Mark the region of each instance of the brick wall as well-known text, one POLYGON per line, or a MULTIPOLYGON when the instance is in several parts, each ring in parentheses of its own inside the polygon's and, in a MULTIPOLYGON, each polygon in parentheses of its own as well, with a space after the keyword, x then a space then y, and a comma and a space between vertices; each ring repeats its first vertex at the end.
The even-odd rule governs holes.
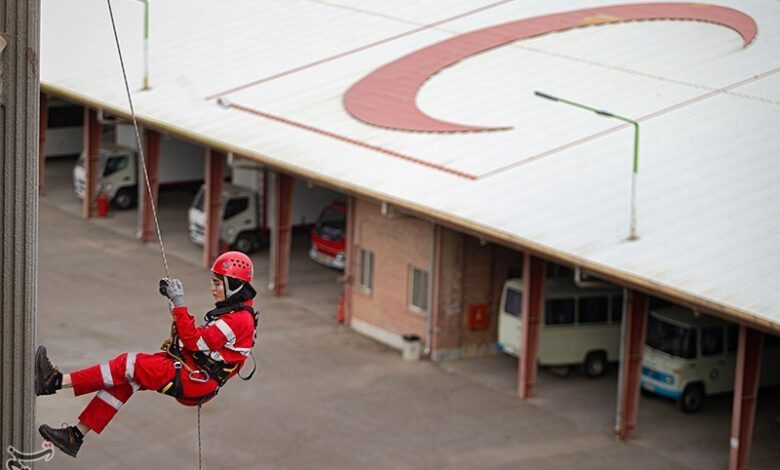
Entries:
POLYGON ((393 211, 387 216, 381 214, 379 205, 363 200, 356 200, 355 219, 354 285, 352 291, 352 318, 364 321, 382 329, 399 335, 409 333, 418 334, 424 341, 426 317, 424 312, 415 311, 409 305, 409 274, 411 265, 429 272, 431 260, 431 226, 429 222, 393 211), (369 293, 359 285, 360 269, 359 248, 363 248, 374 252, 374 287, 369 293))
MULTIPOLYGON (((425 339, 426 315, 409 306, 410 267, 414 266, 430 272, 432 227, 430 222, 393 211, 388 215, 381 215, 380 205, 358 199, 355 204, 354 271, 351 305, 353 318, 396 335, 414 333, 425 339), (359 247, 374 251, 374 286, 370 292, 360 287, 359 247)), ((481 243, 478 239, 441 226, 438 290, 433 339, 431 347, 433 358, 439 360, 496 353, 498 311, 502 286, 511 270, 518 276, 522 261, 522 253, 489 243, 481 243), (485 329, 473 330, 468 325, 468 310, 470 305, 485 305, 490 318, 485 329)))

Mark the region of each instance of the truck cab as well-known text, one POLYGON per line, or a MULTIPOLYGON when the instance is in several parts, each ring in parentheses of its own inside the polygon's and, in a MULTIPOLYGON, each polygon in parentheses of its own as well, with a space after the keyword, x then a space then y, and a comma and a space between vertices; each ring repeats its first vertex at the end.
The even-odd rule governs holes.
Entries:
MULTIPOLYGON (((676 400, 679 409, 686 413, 694 413, 700 410, 706 396, 733 391, 738 343, 738 326, 706 315, 695 316, 692 311, 678 306, 650 310, 643 356, 641 386, 643 391, 676 400)), ((780 344, 776 338, 767 334, 764 351, 761 385, 771 385, 780 383, 780 344)))
MULTIPOLYGON (((250 253, 268 244, 269 238, 269 231, 262 226, 262 205, 258 193, 249 189, 225 183, 223 187, 222 200, 222 218, 220 239, 233 249, 246 253, 250 253)), ((205 186, 202 186, 196 195, 189 210, 189 238, 196 244, 203 245, 205 240, 205 212, 204 208, 205 186)))
POLYGON ((330 267, 341 270, 345 269, 346 247, 346 204, 341 201, 336 201, 323 208, 315 224, 311 229, 311 247, 308 254, 312 260, 330 267))
MULTIPOLYGON (((137 153, 133 149, 113 144, 104 144, 100 147, 98 173, 98 192, 106 195, 116 208, 125 209, 135 206, 137 202, 137 153)), ((85 190, 86 171, 84 167, 85 155, 83 151, 73 170, 74 190, 77 199, 83 199, 85 190)))

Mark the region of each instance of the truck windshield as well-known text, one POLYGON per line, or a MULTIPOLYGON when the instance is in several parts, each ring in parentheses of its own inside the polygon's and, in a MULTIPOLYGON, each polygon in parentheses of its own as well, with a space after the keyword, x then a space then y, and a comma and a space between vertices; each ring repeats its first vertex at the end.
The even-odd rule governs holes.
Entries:
POLYGON ((696 357, 696 345, 697 337, 695 329, 683 327, 669 323, 650 315, 648 321, 646 344, 653 348, 674 356, 689 359, 696 357))
POLYGON ((335 241, 343 239, 345 234, 346 220, 346 214, 343 212, 327 206, 321 213, 317 221, 315 229, 316 233, 325 240, 335 241))
POLYGON ((202 212, 204 209, 204 197, 205 187, 201 187, 201 188, 196 195, 191 206, 193 208, 197 210, 202 212))

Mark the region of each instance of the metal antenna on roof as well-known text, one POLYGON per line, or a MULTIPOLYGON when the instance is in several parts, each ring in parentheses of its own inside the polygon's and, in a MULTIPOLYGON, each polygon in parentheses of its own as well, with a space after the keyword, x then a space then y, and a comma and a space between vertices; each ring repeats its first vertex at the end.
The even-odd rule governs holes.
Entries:
POLYGON ((133 124, 140 157, 150 205, 152 211, 164 266, 165 273, 165 277, 169 278, 169 272, 167 258, 165 254, 163 241, 159 224, 155 203, 150 184, 145 159, 143 147, 141 141, 139 129, 134 110, 134 108, 128 82, 127 75, 112 8, 111 4, 111 0, 107 0, 108 7, 114 35, 119 57, 133 124))
POLYGON ((556 102, 559 102, 593 112, 600 116, 617 119, 633 125, 635 130, 634 137, 632 174, 631 183, 630 208, 630 227, 628 241, 634 241, 639 238, 636 227, 637 223, 636 208, 636 182, 638 173, 639 131, 639 122, 613 113, 605 110, 595 108, 545 93, 538 91, 534 91, 536 96, 556 102))

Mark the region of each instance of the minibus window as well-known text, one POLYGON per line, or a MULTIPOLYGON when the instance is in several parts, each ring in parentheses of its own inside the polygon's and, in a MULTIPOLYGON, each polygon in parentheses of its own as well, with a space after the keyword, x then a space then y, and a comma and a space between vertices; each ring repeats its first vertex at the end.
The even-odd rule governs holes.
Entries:
POLYGON ((651 315, 648 320, 648 324, 646 340, 646 344, 651 347, 671 355, 689 359, 696 357, 696 330, 688 328, 684 328, 670 323, 665 322, 651 315))
POLYGON ((509 288, 506 292, 506 298, 504 307, 504 311, 509 314, 516 317, 521 318, 522 298, 522 293, 513 289, 509 288))
POLYGON ((724 349, 724 338, 723 334, 724 332, 722 327, 706 327, 701 329, 702 337, 701 351, 703 356, 719 355, 723 353, 724 349))
POLYGON ((727 338, 727 351, 730 353, 736 353, 738 346, 738 325, 728 325, 726 330, 727 338))
POLYGON ((578 323, 606 323, 608 318, 608 310, 609 302, 607 296, 601 296, 597 297, 582 297, 578 299, 578 323))
POLYGON ((623 314, 623 294, 611 296, 611 321, 614 323, 621 322, 623 314))
POLYGON ((575 299, 552 299, 545 302, 545 324, 549 325, 564 324, 573 324, 575 316, 575 299))

